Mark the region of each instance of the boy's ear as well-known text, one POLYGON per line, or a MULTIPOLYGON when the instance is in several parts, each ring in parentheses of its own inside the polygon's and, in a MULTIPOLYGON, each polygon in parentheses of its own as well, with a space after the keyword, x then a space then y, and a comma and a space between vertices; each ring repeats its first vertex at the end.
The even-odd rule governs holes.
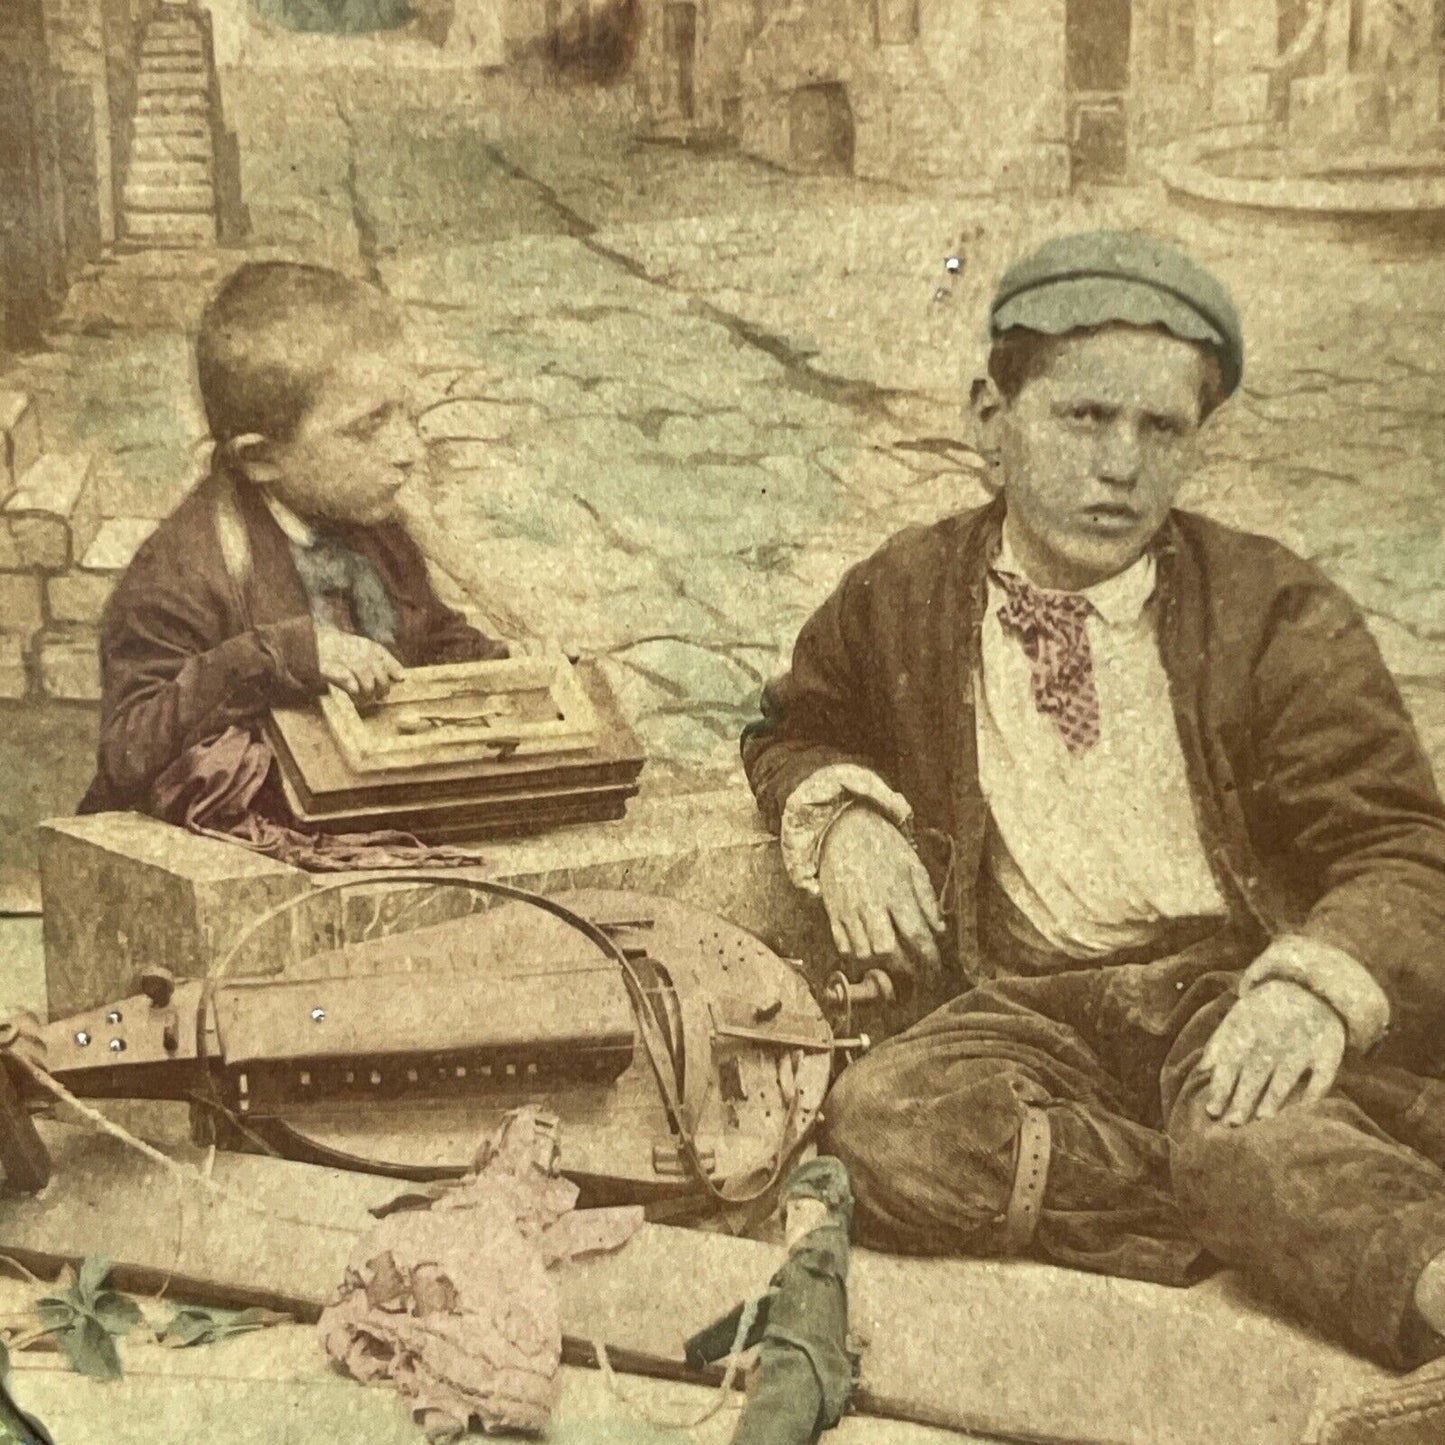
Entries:
POLYGON ((983 481, 988 490, 997 491, 1001 488, 1000 469, 1000 441, 998 433, 998 423, 1005 410, 1005 400, 992 377, 980 376, 973 381, 969 393, 969 409, 973 423, 977 450, 989 466, 983 481))
POLYGON ((259 486, 272 485, 280 479, 281 471, 274 458, 269 440, 258 434, 243 434, 227 441, 222 448, 224 454, 233 467, 248 481, 259 486))
POLYGON ((1003 405, 1003 397, 997 385, 990 376, 978 376, 972 383, 969 392, 969 407, 976 421, 986 424, 994 418, 1003 405))

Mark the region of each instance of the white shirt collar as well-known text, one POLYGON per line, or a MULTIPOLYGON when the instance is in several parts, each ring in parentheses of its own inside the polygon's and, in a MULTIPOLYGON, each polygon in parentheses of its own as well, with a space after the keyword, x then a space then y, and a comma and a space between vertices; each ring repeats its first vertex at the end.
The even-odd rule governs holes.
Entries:
MULTIPOLYGON (((1146 552, 1125 570, 1077 593, 1089 601, 1102 619, 1111 626, 1127 626, 1137 622, 1154 591, 1156 583, 1156 564, 1152 555, 1146 552)), ((1024 568, 1020 565, 1011 545, 1008 520, 1005 516, 1000 552, 994 564, 997 569, 1017 574, 1032 582, 1024 568)))
POLYGON ((307 549, 314 547, 317 541, 315 529, 286 504, 270 492, 262 489, 261 497, 277 524, 292 543, 307 549))

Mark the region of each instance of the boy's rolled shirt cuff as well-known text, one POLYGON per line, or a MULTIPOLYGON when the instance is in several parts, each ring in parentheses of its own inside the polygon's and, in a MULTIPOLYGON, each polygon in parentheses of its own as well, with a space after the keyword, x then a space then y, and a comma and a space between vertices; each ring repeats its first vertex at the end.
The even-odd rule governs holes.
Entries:
POLYGON ((1387 1032, 1390 1021, 1390 1004, 1383 988, 1362 963, 1338 947, 1300 934, 1286 934, 1275 939, 1241 975, 1240 996, 1263 983, 1276 980, 1296 983, 1332 1006, 1345 1023, 1349 1047, 1363 1053, 1374 1047, 1387 1032))
POLYGON ((314 696, 324 692, 326 684, 321 674, 315 625, 310 615, 300 614, 282 621, 258 626, 251 633, 265 662, 270 679, 283 690, 314 696))
POLYGON ((780 829, 780 842, 785 868, 792 883, 810 897, 820 895, 818 876, 822 849, 828 833, 841 816, 852 807, 861 804, 874 808, 905 833, 910 827, 914 813, 904 797, 889 787, 875 772, 854 764, 833 764, 822 767, 805 778, 790 793, 783 810, 780 829))

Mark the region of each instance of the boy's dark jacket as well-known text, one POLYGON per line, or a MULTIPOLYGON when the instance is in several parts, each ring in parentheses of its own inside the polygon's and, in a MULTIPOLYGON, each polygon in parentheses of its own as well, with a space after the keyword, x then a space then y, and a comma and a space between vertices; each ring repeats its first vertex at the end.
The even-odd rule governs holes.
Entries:
MULTIPOLYGON (((270 705, 316 697, 324 691, 308 602, 286 538, 258 493, 214 471, 143 544, 108 602, 101 625, 102 716, 97 775, 80 806, 81 813, 145 807, 151 780, 192 745, 263 716, 270 705), (230 486, 249 546, 249 573, 240 596, 225 559, 216 522, 218 489, 230 486)), ((394 653, 403 665, 414 666, 503 655, 506 648, 489 640, 438 599, 417 546, 399 523, 336 528, 339 538, 372 563, 400 613, 394 653)))
MULTIPOLYGON (((1445 811, 1403 702, 1356 607, 1313 566, 1274 542, 1176 510, 1156 538, 1158 634, 1202 839, 1235 917, 1268 935, 1293 930, 1335 945, 1364 964, 1390 996, 1394 1057, 1436 1073, 1445 1043, 1445 811)), ((913 805, 921 854, 952 909, 958 961, 966 980, 986 971, 977 946, 976 889, 987 817, 976 765, 973 683, 989 562, 1005 514, 1001 497, 986 507, 901 533, 848 573, 799 635, 790 671, 764 691, 763 718, 743 735, 744 762, 764 817, 775 830, 792 788, 823 765, 846 761, 873 768, 913 805)))

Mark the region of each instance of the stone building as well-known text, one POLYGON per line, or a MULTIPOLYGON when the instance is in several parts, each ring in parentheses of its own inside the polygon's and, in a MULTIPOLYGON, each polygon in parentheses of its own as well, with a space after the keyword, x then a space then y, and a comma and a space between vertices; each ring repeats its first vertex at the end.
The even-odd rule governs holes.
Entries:
POLYGON ((1124 180, 1146 173, 1151 152, 1204 128, 1230 123, 1278 124, 1287 119, 1302 132, 1358 144, 1397 136, 1402 123, 1424 134, 1438 123, 1445 0, 1038 0, 1025 6, 998 0, 650 0, 640 14, 635 80, 640 109, 653 128, 679 135, 719 134, 735 138, 755 154, 795 171, 848 173, 909 184, 956 183, 967 189, 1054 192, 1082 182, 1124 180))
POLYGON ((134 107, 138 35, 159 0, 5 0, 9 13, 0 36, 0 338, 0 348, 35 344, 48 314, 77 268, 115 240, 127 133, 134 107))

